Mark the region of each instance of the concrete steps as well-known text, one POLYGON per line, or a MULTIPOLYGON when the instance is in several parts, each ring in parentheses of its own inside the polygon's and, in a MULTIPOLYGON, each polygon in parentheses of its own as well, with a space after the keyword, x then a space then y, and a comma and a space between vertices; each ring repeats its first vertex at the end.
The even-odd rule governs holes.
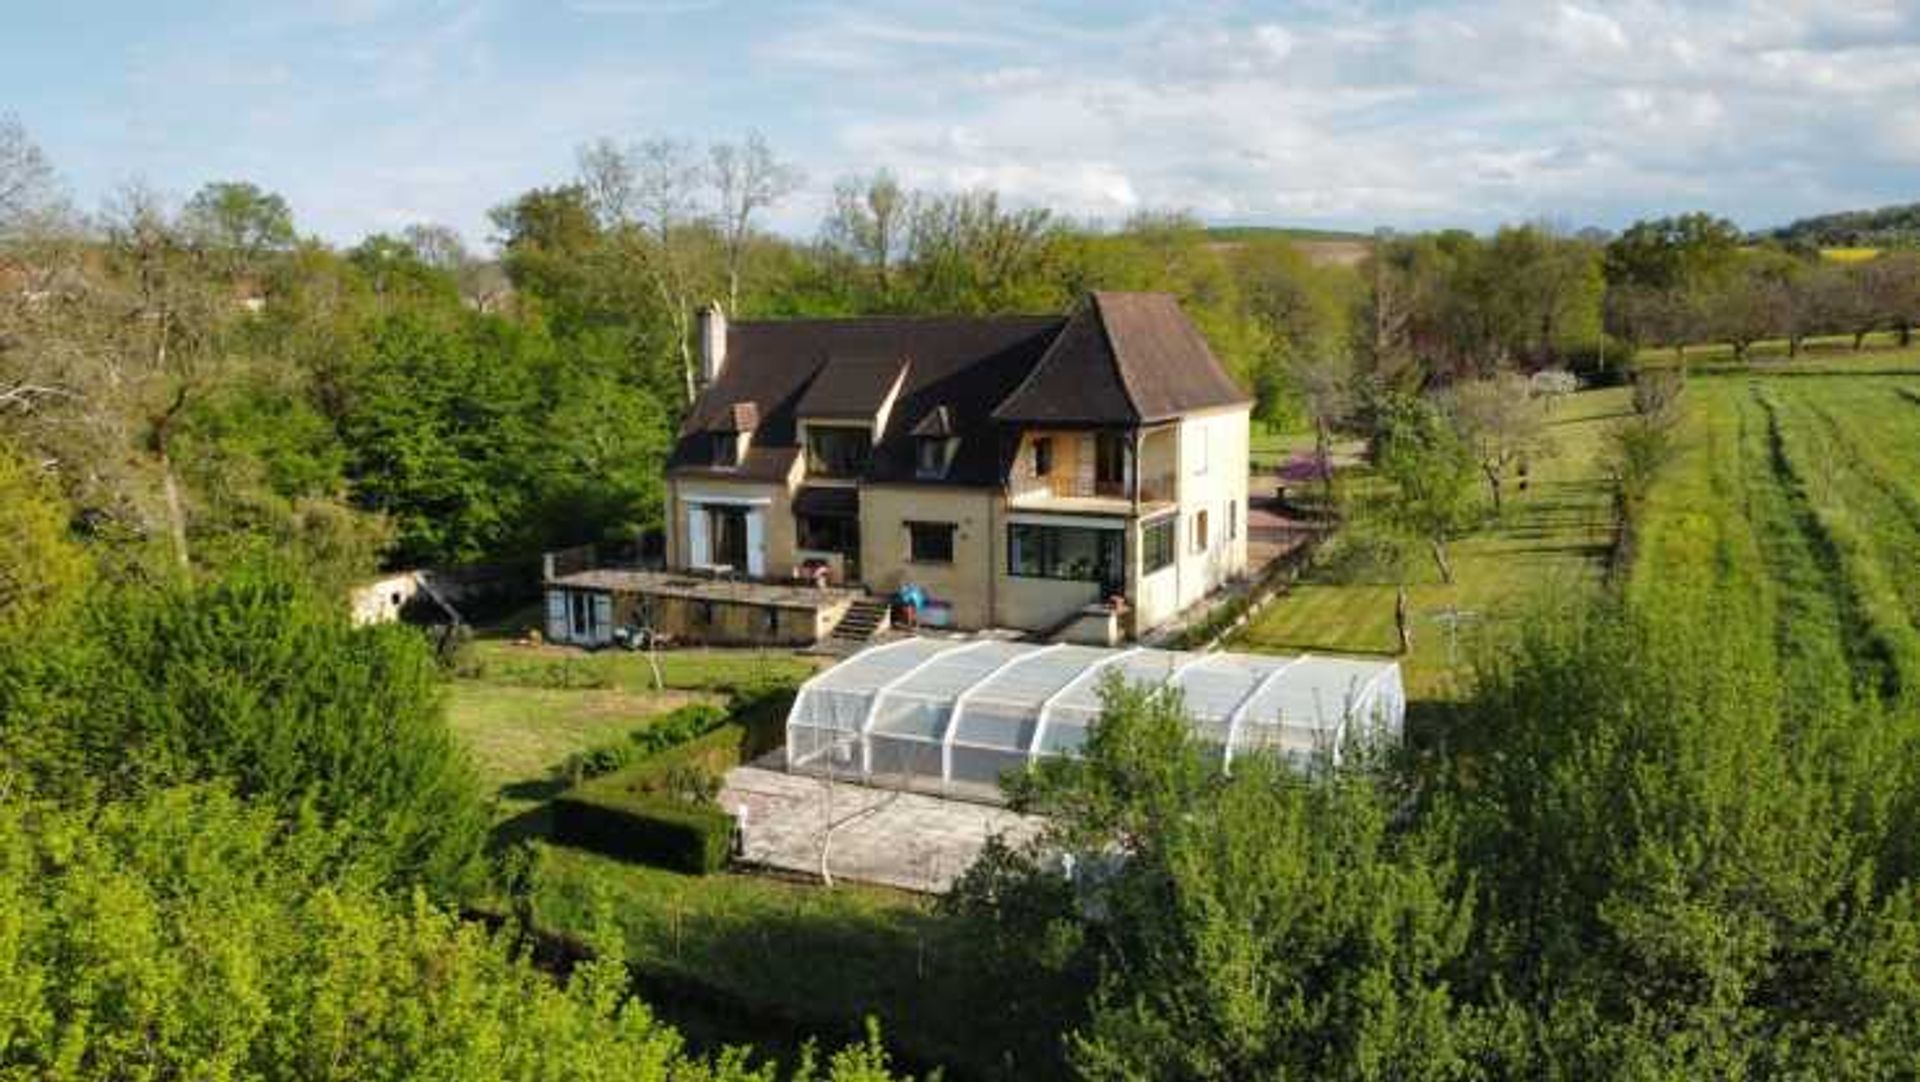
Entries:
POLYGON ((830 638, 837 643, 855 645, 869 643, 877 633, 885 629, 889 623, 888 607, 884 601, 869 598, 855 601, 830 633, 830 638))

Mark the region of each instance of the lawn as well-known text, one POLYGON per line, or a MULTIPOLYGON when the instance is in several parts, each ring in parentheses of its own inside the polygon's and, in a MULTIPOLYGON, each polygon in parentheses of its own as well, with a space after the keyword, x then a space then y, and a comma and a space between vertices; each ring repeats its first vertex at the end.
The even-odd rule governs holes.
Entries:
MULTIPOLYGON (((1550 426, 1556 454, 1534 465, 1528 492, 1512 495, 1504 518, 1454 544, 1455 583, 1443 584, 1429 561, 1412 562, 1411 608, 1414 614, 1414 650, 1404 663, 1410 694, 1417 698, 1446 697, 1469 661, 1478 628, 1512 619, 1545 592, 1588 589, 1598 580, 1610 537, 1609 494, 1596 462, 1605 429, 1629 409, 1628 391, 1617 388, 1577 393, 1555 409, 1550 426), (1449 631, 1457 611, 1461 630, 1457 645, 1449 631)), ((1394 620, 1396 584, 1392 574, 1375 573, 1335 582, 1332 575, 1313 573, 1288 595, 1276 601, 1230 643, 1232 648, 1276 652, 1392 653, 1398 648, 1394 620)))
POLYGON ((657 655, 665 687, 657 689, 646 655, 613 651, 590 653, 569 647, 521 644, 505 639, 484 637, 467 646, 449 690, 449 725, 471 752, 483 782, 498 799, 502 820, 532 814, 555 790, 552 771, 573 752, 620 737, 668 711, 692 701, 720 701, 733 686, 805 678, 820 662, 781 651, 705 649, 669 651, 657 655))

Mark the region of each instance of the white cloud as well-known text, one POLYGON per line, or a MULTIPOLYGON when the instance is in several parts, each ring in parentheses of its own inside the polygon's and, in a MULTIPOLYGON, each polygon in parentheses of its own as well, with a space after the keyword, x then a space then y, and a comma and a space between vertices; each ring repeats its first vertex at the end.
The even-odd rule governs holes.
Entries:
MULTIPOLYGON (((1706 206, 1755 225, 1832 207, 1910 199, 1920 140, 1920 3, 1813 0, 1470 0, 1422 5, 1385 0, 1214 0, 1180 9, 1110 2, 900 0, 886 4, 831 0, 746 9, 714 0, 565 0, 571 20, 500 0, 455 5, 341 0, 305 9, 267 7, 247 20, 174 21, 125 55, 125 102, 84 116, 116 167, 185 190, 213 175, 249 175, 288 194, 306 225, 343 240, 417 212, 483 236, 485 209, 532 185, 565 179, 575 144, 597 135, 723 138, 757 127, 812 180, 774 219, 785 230, 810 232, 835 176, 889 166, 910 183, 949 188, 995 186, 1009 198, 1108 220, 1142 207, 1189 208, 1221 219, 1307 222, 1349 226, 1485 225, 1540 215, 1617 225, 1639 214, 1706 206)), ((0 98, 22 97, 6 76, 9 46, 0 43, 0 98)))

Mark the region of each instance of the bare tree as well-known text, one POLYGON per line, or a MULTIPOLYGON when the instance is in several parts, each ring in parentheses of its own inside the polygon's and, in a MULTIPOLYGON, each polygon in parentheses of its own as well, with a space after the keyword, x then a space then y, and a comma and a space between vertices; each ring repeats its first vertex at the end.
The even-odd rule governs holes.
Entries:
POLYGON ((405 227, 400 237, 403 241, 425 265, 457 275, 472 261, 461 235, 450 227, 435 223, 417 223, 405 227))
POLYGON ((123 190, 105 211, 107 252, 113 272, 101 297, 107 310, 98 314, 110 321, 101 362, 107 367, 94 376, 102 390, 97 406, 118 414, 130 438, 158 476, 162 519, 176 559, 183 569, 191 566, 185 500, 173 456, 173 440, 188 409, 211 389, 219 376, 225 346, 221 332, 236 310, 229 291, 210 279, 185 224, 153 190, 135 184, 123 190))
POLYGON ((1447 405, 1461 436, 1487 482, 1495 515, 1502 512, 1506 478, 1515 468, 1524 470, 1533 458, 1550 453, 1543 408, 1527 379, 1511 372, 1490 378, 1460 382, 1448 391, 1447 405))
POLYGON ((5 238, 23 227, 58 201, 58 188, 52 168, 42 151, 30 138, 18 119, 10 115, 0 115, 0 238, 5 238))
POLYGON ((709 148, 709 176, 717 206, 717 218, 724 251, 729 314, 738 314, 741 273, 755 215, 777 204, 800 185, 803 176, 797 168, 776 159, 762 135, 751 131, 740 144, 717 143, 709 148))
POLYGON ((881 170, 869 178, 846 177, 835 183, 834 209, 823 226, 823 238, 828 245, 850 255, 871 271, 878 289, 883 294, 890 290, 892 269, 901 255, 912 210, 912 200, 888 171, 881 170))
POLYGON ((670 139, 653 139, 622 147, 604 138, 582 148, 577 155, 581 182, 597 217, 616 245, 619 256, 630 260, 647 283, 672 331, 689 402, 697 392, 696 364, 691 347, 695 273, 690 248, 702 223, 697 212, 701 170, 690 144, 670 139))

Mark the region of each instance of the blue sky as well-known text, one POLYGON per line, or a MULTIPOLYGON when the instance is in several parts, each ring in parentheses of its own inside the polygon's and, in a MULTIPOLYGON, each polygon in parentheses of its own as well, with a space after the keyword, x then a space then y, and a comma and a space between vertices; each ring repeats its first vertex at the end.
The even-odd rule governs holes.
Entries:
POLYGON ((227 3, 86 2, 18 4, 0 19, 0 113, 17 113, 84 207, 135 177, 181 197, 208 179, 249 179, 287 195, 303 229, 340 242, 420 220, 447 223, 483 241, 487 208, 531 186, 567 179, 577 145, 594 137, 732 138, 756 128, 808 178, 772 221, 789 233, 810 235, 835 177, 886 165, 909 184, 934 188, 995 187, 1011 198, 1113 223, 1142 208, 1189 209, 1212 221, 1352 227, 1489 226, 1522 218, 1613 227, 1647 214, 1708 207, 1755 227, 1818 211, 1920 199, 1920 1, 1852 4, 1801 0, 1406 2, 1197 3, 730 3, 717 0, 227 3))

